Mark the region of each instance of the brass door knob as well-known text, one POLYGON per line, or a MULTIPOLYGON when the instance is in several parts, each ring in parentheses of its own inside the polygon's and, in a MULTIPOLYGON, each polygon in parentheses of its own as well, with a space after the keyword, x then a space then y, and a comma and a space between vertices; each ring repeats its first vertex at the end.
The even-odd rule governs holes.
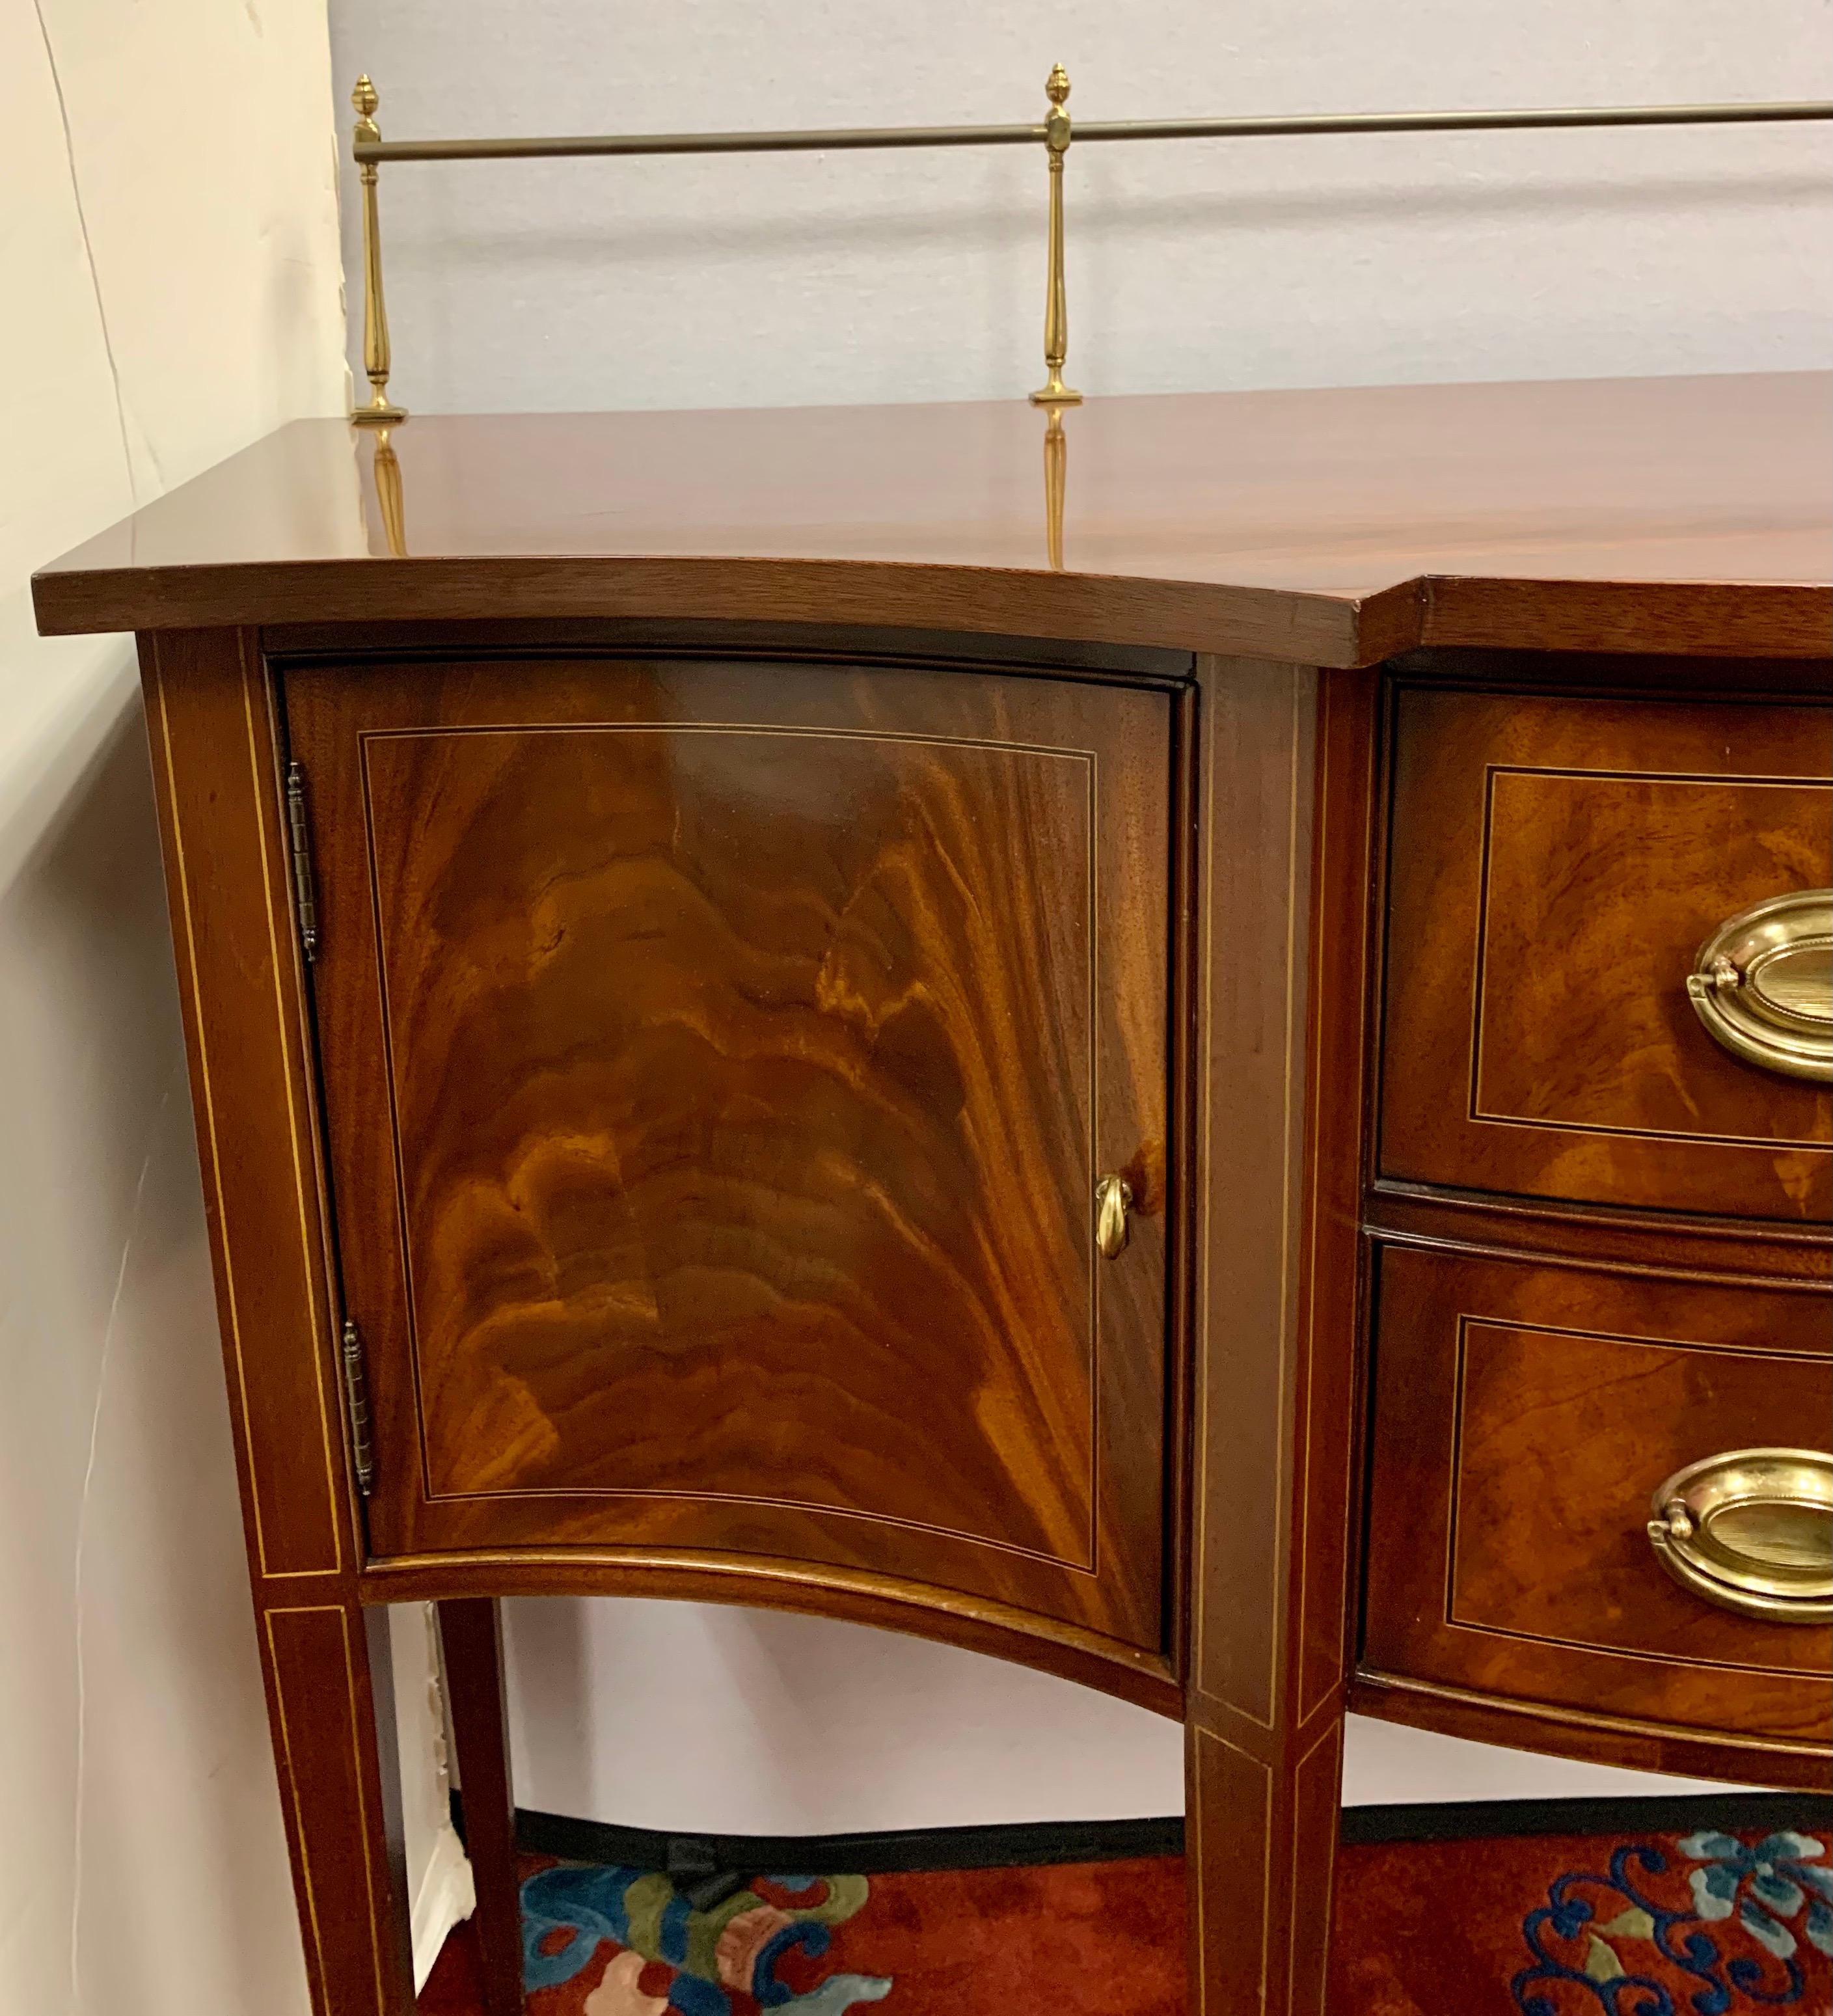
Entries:
POLYGON ((1745 1060, 1794 1078, 1833 1081, 1833 890, 1798 891, 1767 900, 1724 921, 1702 947, 1687 983, 1690 999, 1702 1024, 1720 1044, 1745 1060))
POLYGON ((1125 1247, 1129 1237, 1128 1214, 1134 1198, 1130 1186, 1118 1174, 1107 1174, 1097 1181, 1095 1193, 1097 1211, 1096 1233, 1097 1246, 1104 1258, 1114 1258, 1125 1247))
POLYGON ((1717 1606, 1766 1621, 1811 1624, 1833 1622, 1833 1454, 1806 1449, 1758 1448, 1730 1452, 1689 1464, 1666 1479, 1653 1494, 1648 1537, 1662 1566, 1685 1587, 1717 1606))

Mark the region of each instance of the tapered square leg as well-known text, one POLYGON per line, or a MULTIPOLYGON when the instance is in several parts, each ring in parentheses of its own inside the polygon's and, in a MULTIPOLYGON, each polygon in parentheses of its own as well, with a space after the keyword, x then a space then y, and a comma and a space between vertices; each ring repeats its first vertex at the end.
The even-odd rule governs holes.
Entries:
POLYGON ((411 2016, 415 2007, 386 1613, 348 1603, 301 1601, 263 1607, 257 1618, 279 1780, 315 2016, 411 2016))
POLYGON ((467 1852, 472 1864, 477 1899, 475 1924, 481 1950, 486 2016, 520 2016, 523 2007, 523 1949, 513 1792, 506 1713, 499 1605, 492 1598, 442 1601, 438 1607, 446 1666, 447 1690, 465 1819, 467 1852))
POLYGON ((1237 1728, 1230 1737, 1196 1720, 1188 1724, 1187 1838, 1192 1952, 1191 2016, 1325 2016, 1335 1856, 1339 1826, 1342 1721, 1331 1712, 1303 1744, 1281 1743, 1237 1728))

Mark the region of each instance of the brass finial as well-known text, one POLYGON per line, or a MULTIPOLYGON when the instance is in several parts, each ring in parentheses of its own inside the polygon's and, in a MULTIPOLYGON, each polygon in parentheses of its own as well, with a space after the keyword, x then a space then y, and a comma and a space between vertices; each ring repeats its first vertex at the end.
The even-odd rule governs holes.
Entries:
MULTIPOLYGON (((351 417, 358 424, 385 428, 406 418, 405 410, 389 402, 386 391, 391 367, 391 348, 384 292, 377 192, 378 164, 372 160, 359 161, 364 255, 364 365, 373 391, 369 403, 355 410, 351 417)), ((380 96, 367 74, 360 74, 351 94, 351 105, 358 115, 353 134, 356 144, 380 143, 381 135, 373 117, 380 96)))
POLYGON ((1066 386, 1061 376, 1066 360, 1068 340, 1064 243, 1063 180, 1065 157, 1072 138, 1071 121, 1066 108, 1071 86, 1066 70, 1060 63, 1053 67, 1046 82, 1050 108, 1044 124, 1049 173, 1048 263, 1045 330, 1046 384, 1029 395, 1032 403, 1055 409, 1081 403, 1082 394, 1066 386))

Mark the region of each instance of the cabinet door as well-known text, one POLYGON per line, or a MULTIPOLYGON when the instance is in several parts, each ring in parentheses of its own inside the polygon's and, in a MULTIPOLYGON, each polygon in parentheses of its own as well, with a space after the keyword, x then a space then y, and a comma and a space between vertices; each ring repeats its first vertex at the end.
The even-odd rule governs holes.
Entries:
POLYGON ((367 1344, 377 1460, 371 1545, 381 1555, 515 1547, 708 1549, 888 1575, 1010 1603, 1143 1647, 1161 1638, 1170 729, 1166 696, 1108 684, 955 670, 577 659, 319 667, 288 674, 286 704, 319 864, 320 950, 314 975, 345 1302, 367 1344), (1112 1172, 1133 1192, 1128 1244, 1111 1258, 1097 1251, 1095 1189, 1112 1172))

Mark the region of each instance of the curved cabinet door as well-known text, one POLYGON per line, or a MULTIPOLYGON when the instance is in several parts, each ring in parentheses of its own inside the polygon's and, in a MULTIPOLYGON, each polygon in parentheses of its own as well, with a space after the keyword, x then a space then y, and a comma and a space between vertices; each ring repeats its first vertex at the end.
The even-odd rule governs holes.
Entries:
POLYGON ((319 862, 316 998, 345 1302, 367 1345, 377 1467, 371 1544, 382 1556, 513 1547, 706 1550, 896 1577, 1012 1604, 1143 1647, 1161 1643, 1170 700, 1161 691, 976 671, 577 659, 312 668, 286 675, 286 713, 319 862), (1097 1184, 1115 1174, 1131 1192, 1127 1240, 1111 1258, 1097 1250, 1097 1184))

